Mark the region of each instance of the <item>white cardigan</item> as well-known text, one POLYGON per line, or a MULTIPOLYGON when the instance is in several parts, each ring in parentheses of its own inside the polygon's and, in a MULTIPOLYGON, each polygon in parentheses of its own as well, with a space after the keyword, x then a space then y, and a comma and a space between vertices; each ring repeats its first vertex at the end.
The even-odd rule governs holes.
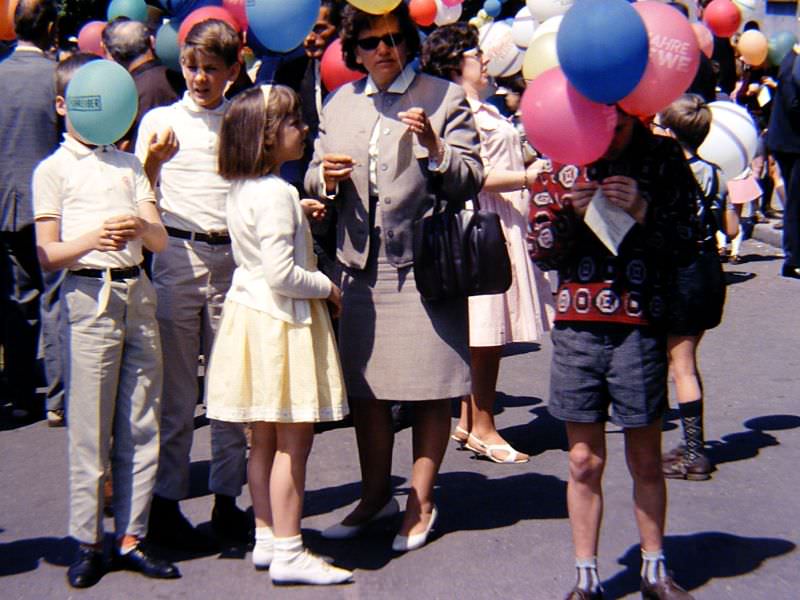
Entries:
POLYGON ((314 268, 314 256, 309 256, 309 227, 298 198, 296 189, 275 175, 262 178, 235 182, 229 192, 227 202, 227 219, 234 257, 237 265, 227 297, 236 302, 266 313, 275 318, 294 324, 309 324, 311 320, 308 298, 328 298, 332 285, 328 277, 314 268))

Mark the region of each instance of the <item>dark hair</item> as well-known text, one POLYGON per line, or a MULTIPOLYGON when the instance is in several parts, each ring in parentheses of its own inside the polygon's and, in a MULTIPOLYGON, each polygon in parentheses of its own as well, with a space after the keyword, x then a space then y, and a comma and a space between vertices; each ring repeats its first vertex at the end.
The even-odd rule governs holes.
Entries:
POLYGON ((145 24, 138 21, 133 21, 126 17, 119 17, 107 25, 102 31, 102 42, 114 61, 127 68, 138 58, 144 55, 152 48, 151 41, 151 32, 145 24))
POLYGON ((87 63, 102 59, 95 54, 86 52, 78 52, 58 63, 54 72, 54 84, 56 96, 64 97, 66 93, 66 89, 73 76, 78 69, 87 63))
POLYGON ((48 27, 57 21, 60 7, 58 0, 20 0, 16 7, 14 14, 14 26, 17 38, 24 41, 33 42, 46 38, 48 34, 48 27))
POLYGON ((684 94, 665 109, 659 113, 659 123, 673 132, 680 143, 695 152, 704 141, 710 128, 712 116, 711 112, 703 98, 695 94, 684 94))
POLYGON ((408 8, 405 2, 400 2, 396 8, 384 15, 371 14, 360 10, 349 4, 342 10, 342 19, 340 31, 340 38, 345 62, 348 68, 362 72, 366 72, 365 68, 356 61, 357 40, 360 33, 364 30, 379 24, 381 19, 385 19, 387 15, 392 15, 397 19, 405 45, 407 60, 411 61, 418 55, 420 48, 419 32, 416 25, 410 16, 408 8))
POLYGON ((195 52, 199 51, 221 58, 227 66, 231 66, 239 62, 239 53, 242 45, 240 36, 229 24, 224 21, 216 19, 209 19, 196 24, 191 28, 186 36, 181 52, 181 57, 194 58, 195 52))
POLYGON ((463 62, 463 52, 478 47, 479 39, 478 30, 474 27, 462 22, 446 25, 434 30, 427 38, 423 44, 421 54, 421 64, 423 72, 452 81, 462 74, 463 62))
POLYGON ((688 7, 684 3, 675 1, 671 1, 666 4, 672 7, 679 11, 688 19, 690 15, 688 7))
POLYGON ((288 117, 301 117, 299 96, 289 87, 277 84, 271 88, 269 96, 269 104, 265 111, 264 96, 261 86, 248 89, 234 97, 223 118, 219 140, 218 166, 220 175, 227 180, 236 180, 257 178, 268 174, 275 164, 272 152, 278 139, 278 130, 283 120, 288 117))
POLYGON ((328 21, 338 30, 341 24, 342 6, 342 0, 321 0, 321 4, 320 8, 328 8, 328 21))

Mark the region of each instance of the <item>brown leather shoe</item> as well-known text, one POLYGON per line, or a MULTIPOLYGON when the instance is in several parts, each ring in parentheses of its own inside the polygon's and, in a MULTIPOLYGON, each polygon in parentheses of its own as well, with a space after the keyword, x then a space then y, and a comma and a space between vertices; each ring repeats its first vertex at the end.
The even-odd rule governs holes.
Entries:
POLYGON ((670 450, 662 453, 662 463, 672 463, 683 459, 686 453, 686 445, 682 443, 676 446, 670 450))
POLYGON ((602 590, 593 593, 581 589, 576 586, 571 590, 565 598, 565 600, 603 600, 602 590))
POLYGON ((674 581, 670 576, 664 576, 653 585, 643 578, 641 582, 641 592, 643 600, 694 600, 694 597, 678 585, 674 581))
POLYGON ((710 474, 713 470, 710 460, 705 454, 697 453, 692 461, 686 454, 678 460, 672 462, 662 461, 663 472, 665 477, 671 479, 682 479, 694 481, 701 481, 710 479, 710 474))

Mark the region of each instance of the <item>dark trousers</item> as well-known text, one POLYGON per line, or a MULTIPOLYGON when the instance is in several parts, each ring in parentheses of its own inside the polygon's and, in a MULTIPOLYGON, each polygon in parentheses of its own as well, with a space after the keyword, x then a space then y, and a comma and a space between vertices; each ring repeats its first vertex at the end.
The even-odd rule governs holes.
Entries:
POLYGON ((42 407, 36 405, 36 389, 41 379, 37 358, 40 327, 40 297, 43 286, 36 250, 34 228, 32 224, 14 232, 0 232, 0 343, 4 351, 3 377, 6 381, 5 399, 13 402, 16 408, 27 410, 37 416, 41 415, 42 407))
POLYGON ((796 168, 800 155, 778 152, 774 152, 780 168, 786 191, 786 204, 784 208, 783 223, 783 239, 784 263, 785 267, 800 267, 800 168, 796 168))

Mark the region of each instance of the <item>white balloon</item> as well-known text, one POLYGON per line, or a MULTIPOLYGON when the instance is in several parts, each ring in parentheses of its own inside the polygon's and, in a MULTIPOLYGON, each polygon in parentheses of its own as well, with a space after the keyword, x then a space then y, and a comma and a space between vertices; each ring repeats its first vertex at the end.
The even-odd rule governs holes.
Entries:
POLYGON ((437 11, 436 17, 434 22, 436 26, 441 26, 457 22, 461 16, 462 12, 462 4, 460 3, 450 6, 443 3, 442 0, 435 0, 437 11))
POLYGON ((524 59, 524 52, 514 42, 511 25, 505 21, 495 21, 484 25, 479 30, 479 44, 487 60, 487 73, 494 77, 503 77, 513 75, 521 69, 524 59))
POLYGON ((573 4, 574 0, 526 0, 526 4, 531 14, 537 21, 542 22, 552 17, 565 14, 573 4))
POLYGON ((758 130, 751 116, 745 108, 733 102, 725 101, 715 101, 708 105, 712 113, 711 127, 707 136, 698 150, 698 155, 705 160, 716 164, 720 167, 723 179, 727 181, 740 175, 746 170, 756 153, 758 142, 758 130))
POLYGON ((551 33, 557 33, 563 19, 563 15, 558 15, 548 19, 540 24, 535 30, 532 37, 531 37, 528 42, 529 47, 538 37, 551 33))
POLYGON ((522 48, 527 48, 536 28, 539 24, 531 15, 527 6, 519 10, 515 16, 512 25, 512 34, 515 44, 522 48))

